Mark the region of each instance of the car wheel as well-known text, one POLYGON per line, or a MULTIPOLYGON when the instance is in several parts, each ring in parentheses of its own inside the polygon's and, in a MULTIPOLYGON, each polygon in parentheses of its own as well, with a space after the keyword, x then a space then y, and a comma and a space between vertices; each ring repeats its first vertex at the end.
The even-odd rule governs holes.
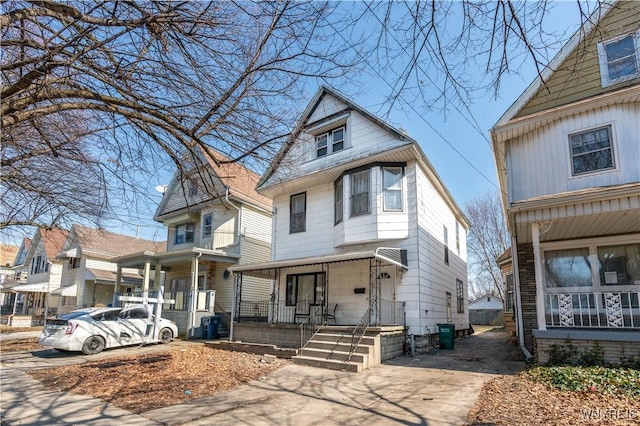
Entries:
POLYGON ((100 353, 104 349, 105 345, 104 341, 101 337, 97 336, 90 336, 84 343, 82 349, 83 354, 88 355, 100 353))
POLYGON ((168 328, 163 328, 159 333, 159 338, 160 342, 164 344, 168 343, 172 340, 173 336, 173 335, 172 331, 168 328))

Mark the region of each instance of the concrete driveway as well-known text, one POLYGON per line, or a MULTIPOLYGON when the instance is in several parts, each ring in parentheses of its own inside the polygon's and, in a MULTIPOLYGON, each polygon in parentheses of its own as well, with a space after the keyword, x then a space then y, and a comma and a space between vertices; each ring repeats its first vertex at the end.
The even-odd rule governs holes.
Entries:
POLYGON ((497 376, 516 373, 524 367, 524 363, 515 360, 517 351, 508 342, 506 333, 486 332, 455 341, 455 350, 438 350, 433 353, 412 357, 401 357, 358 374, 339 372, 294 365, 288 366, 262 379, 228 392, 141 414, 147 418, 166 424, 211 425, 360 425, 461 425, 465 423, 466 415, 475 402, 484 383, 497 376))
POLYGON ((358 374, 291 365, 234 390, 135 415, 112 406, 107 402, 84 396, 45 391, 39 383, 20 371, 18 359, 7 364, 2 356, 2 415, 4 424, 72 424, 95 425, 111 424, 162 425, 237 425, 360 425, 364 424, 385 425, 463 425, 469 410, 475 402, 484 383, 494 377, 520 371, 525 364, 515 360, 515 349, 509 344, 505 333, 485 332, 455 341, 455 350, 437 350, 432 353, 413 357, 401 357, 358 374))

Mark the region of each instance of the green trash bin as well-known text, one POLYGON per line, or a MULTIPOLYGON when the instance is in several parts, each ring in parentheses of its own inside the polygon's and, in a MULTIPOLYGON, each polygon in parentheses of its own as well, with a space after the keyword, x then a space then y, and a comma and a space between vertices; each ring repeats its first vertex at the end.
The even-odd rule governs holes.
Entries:
POLYGON ((455 324, 438 324, 439 330, 439 345, 440 349, 449 349, 454 350, 455 324))

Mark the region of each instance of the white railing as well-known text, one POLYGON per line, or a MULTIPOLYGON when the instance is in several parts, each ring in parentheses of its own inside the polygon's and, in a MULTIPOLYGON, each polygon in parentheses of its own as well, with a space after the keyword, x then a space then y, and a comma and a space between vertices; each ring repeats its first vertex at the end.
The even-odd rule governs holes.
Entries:
POLYGON ((622 292, 616 291, 557 293, 546 293, 545 298, 545 310, 546 326, 551 327, 592 328, 614 328, 619 329, 640 328, 640 290, 622 292))

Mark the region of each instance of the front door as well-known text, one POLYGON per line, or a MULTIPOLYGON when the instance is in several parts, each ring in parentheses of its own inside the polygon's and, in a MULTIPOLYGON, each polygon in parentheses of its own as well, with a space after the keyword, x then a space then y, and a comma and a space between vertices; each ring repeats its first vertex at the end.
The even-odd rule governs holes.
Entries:
POLYGON ((380 269, 379 275, 381 290, 380 312, 381 316, 381 324, 391 325, 392 324, 398 324, 399 319, 397 318, 396 299, 396 266, 385 266, 380 269))

